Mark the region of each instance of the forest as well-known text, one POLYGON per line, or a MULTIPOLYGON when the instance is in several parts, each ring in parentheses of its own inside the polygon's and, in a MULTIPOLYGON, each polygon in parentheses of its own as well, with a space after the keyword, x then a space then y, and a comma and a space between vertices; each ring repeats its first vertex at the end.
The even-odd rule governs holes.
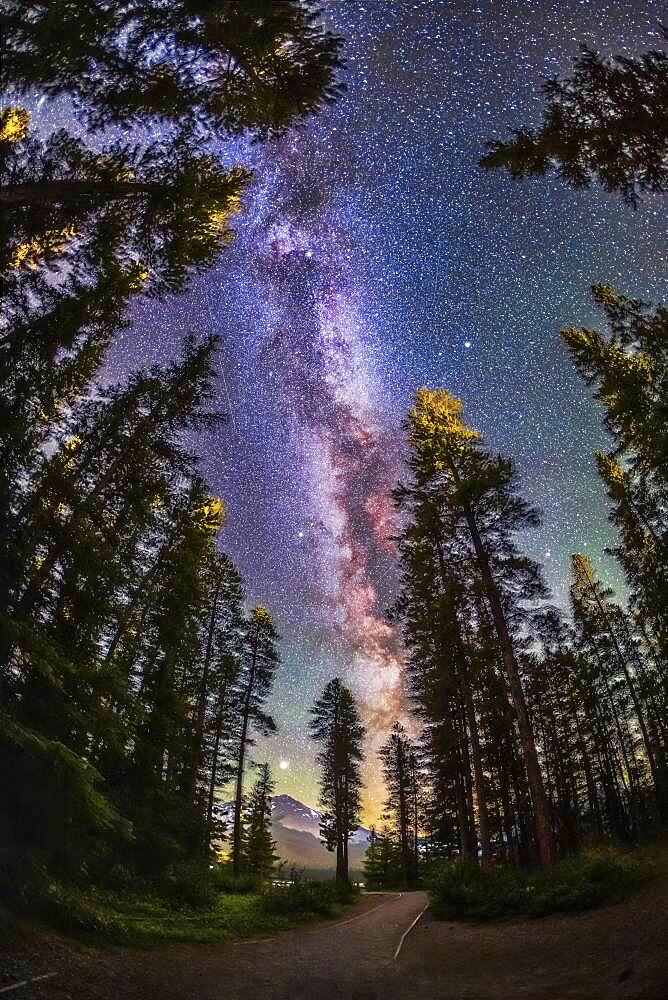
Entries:
MULTIPOLYGON (((241 575, 225 551, 226 498, 212 495, 197 454, 198 433, 226 433, 226 415, 216 410, 217 337, 192 330, 170 363, 146 367, 115 384, 102 377, 106 358, 139 302, 181 295, 226 253, 254 191, 250 168, 226 166, 225 145, 242 135, 266 143, 308 123, 341 97, 346 42, 326 29, 315 5, 294 0, 214 4, 155 0, 85 3, 74 0, 6 0, 2 7, 2 87, 12 98, 0 114, 0 262, 3 290, 0 377, 0 877, 13 906, 47 910, 52 886, 151 887, 151 892, 208 900, 211 887, 263 886, 282 872, 269 825, 275 780, 267 763, 253 761, 253 741, 276 731, 269 700, 280 665, 280 626, 269 608, 249 605, 241 575), (35 128, 35 93, 75 109, 82 128, 35 128), (217 808, 226 788, 235 805, 227 828, 217 808)), ((628 592, 615 596, 600 574, 598 552, 573 552, 569 610, 557 606, 523 543, 541 517, 522 493, 520 469, 470 424, 453 386, 419 389, 404 420, 405 473, 392 489, 401 590, 387 617, 403 636, 407 715, 392 726, 378 756, 386 790, 382 819, 371 831, 363 880, 376 888, 425 885, 440 865, 548 870, 591 845, 634 845, 668 823, 668 308, 636 299, 617 281, 592 287, 600 327, 564 329, 561 336, 572 363, 593 396, 611 448, 594 456, 628 592)), ((473 169, 504 170, 517 180, 549 174, 578 189, 597 185, 632 206, 668 191, 668 56, 664 50, 608 61, 585 49, 569 75, 544 86, 544 125, 492 144, 473 169)), ((332 678, 313 707, 308 725, 320 778, 323 842, 336 856, 336 880, 349 886, 348 843, 362 822, 365 713, 342 678, 332 678)), ((294 872, 298 909, 324 905, 294 872)))

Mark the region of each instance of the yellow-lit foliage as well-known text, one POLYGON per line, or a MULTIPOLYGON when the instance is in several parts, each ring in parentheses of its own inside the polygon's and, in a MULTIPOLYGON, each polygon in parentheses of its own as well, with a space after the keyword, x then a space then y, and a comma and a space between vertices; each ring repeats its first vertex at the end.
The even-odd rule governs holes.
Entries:
POLYGON ((273 628, 273 618, 266 607, 257 605, 259 606, 254 607, 251 613, 251 618, 254 624, 258 625, 259 627, 268 629, 273 628))
POLYGON ((572 554, 571 559, 573 574, 572 592, 576 598, 582 598, 591 588, 594 577, 593 565, 590 558, 586 555, 580 553, 572 554))
POLYGON ((30 240, 17 246, 10 261, 10 267, 17 269, 24 268, 35 270, 43 259, 62 254, 76 234, 72 226, 59 230, 47 231, 38 238, 30 240))
POLYGON ((408 420, 409 442, 419 454, 429 455, 436 469, 443 469, 448 462, 462 453, 468 445, 481 438, 480 433, 467 426, 462 416, 463 404, 444 389, 431 390, 424 387, 417 390, 415 405, 409 412, 408 420))
POLYGON ((603 453, 597 452, 595 456, 599 473, 601 477, 609 488, 611 495, 617 499, 622 499, 629 484, 629 476, 618 462, 612 457, 603 453))
MULTIPOLYGON (((227 194, 223 200, 213 205, 209 211, 206 226, 211 234, 221 237, 224 243, 230 243, 234 238, 234 234, 230 227, 230 219, 239 213, 243 205, 241 190, 237 193, 227 194)), ((241 168, 234 167, 230 175, 235 179, 241 173, 246 174, 241 168)))
POLYGON ((139 291, 148 279, 150 275, 150 270, 146 267, 137 262, 129 272, 129 289, 132 291, 139 291))
POLYGON ((26 137, 31 117, 28 111, 22 108, 11 106, 3 111, 0 115, 0 141, 13 143, 21 141, 26 137))
POLYGON ((63 442, 61 450, 61 454, 63 459, 63 464, 65 468, 72 468, 74 465, 75 453, 77 449, 82 443, 82 439, 78 436, 74 435, 63 442))
POLYGON ((198 525, 202 531, 215 535, 219 532, 226 518, 226 513, 223 501, 215 497, 209 497, 204 505, 196 509, 195 516, 198 525))

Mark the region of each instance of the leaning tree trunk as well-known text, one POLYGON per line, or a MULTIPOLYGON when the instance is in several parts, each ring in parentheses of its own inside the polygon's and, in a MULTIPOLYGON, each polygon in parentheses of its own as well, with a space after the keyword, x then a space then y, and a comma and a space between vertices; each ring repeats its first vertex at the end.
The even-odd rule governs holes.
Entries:
POLYGON ((232 851, 232 861, 233 873, 236 878, 240 874, 241 864, 241 814, 243 791, 243 778, 251 703, 254 685, 258 651, 259 635, 257 628, 253 643, 251 667, 244 703, 241 735, 237 768, 232 851))
POLYGON ((208 690, 208 681, 213 649, 216 615, 222 584, 222 576, 217 576, 209 618, 206 647, 198 695, 194 732, 194 744, 193 753, 187 785, 187 793, 188 801, 194 803, 196 795, 197 779, 201 762, 203 749, 204 728, 208 690))
POLYGON ((216 718, 214 738, 211 761, 211 768, 208 787, 206 829, 206 847, 210 846, 216 783, 217 779, 218 763, 224 716, 227 690, 227 678, 224 683, 219 695, 218 711, 216 718))
POLYGON ((550 867, 555 861, 555 845, 549 806, 537 753, 534 735, 523 690, 519 671, 498 588, 490 568, 488 556, 479 532, 474 514, 469 504, 464 502, 463 509, 475 551, 485 592, 488 600, 500 648, 502 660, 517 721, 522 751, 533 809, 536 840, 540 864, 544 867, 550 867))
POLYGON ((480 741, 477 720, 472 695, 469 687, 465 684, 464 698, 466 713, 466 721, 470 739, 474 777, 482 862, 484 866, 489 862, 491 855, 491 843, 489 819, 480 741))

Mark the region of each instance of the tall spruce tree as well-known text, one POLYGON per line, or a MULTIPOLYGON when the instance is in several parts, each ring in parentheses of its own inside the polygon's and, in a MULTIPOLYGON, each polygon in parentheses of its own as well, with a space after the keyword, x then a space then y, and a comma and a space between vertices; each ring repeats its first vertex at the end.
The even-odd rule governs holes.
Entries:
POLYGON ((336 879, 346 884, 349 878, 348 849, 350 837, 360 825, 360 796, 361 786, 360 763, 363 757, 362 745, 365 733, 353 696, 337 677, 329 682, 311 710, 312 718, 310 728, 311 736, 320 746, 316 759, 321 768, 320 785, 320 803, 322 807, 321 835, 328 851, 336 851, 336 879))
POLYGON ((238 740, 235 764, 236 775, 235 788, 235 807, 232 840, 232 865, 235 876, 240 875, 242 866, 243 832, 242 818, 243 792, 247 749, 252 743, 252 732, 257 731, 265 734, 276 731, 274 720, 264 712, 264 705, 273 683, 275 671, 279 662, 279 655, 276 647, 277 635, 272 617, 264 606, 256 606, 252 611, 244 630, 241 665, 237 681, 240 691, 240 711, 238 740))
POLYGON ((521 619, 522 602, 534 602, 546 594, 537 566, 518 552, 512 536, 519 530, 537 523, 537 515, 516 492, 512 463, 501 457, 494 457, 482 447, 479 433, 468 427, 461 417, 462 405, 444 390, 419 389, 406 423, 411 452, 408 464, 414 479, 414 488, 428 504, 432 519, 439 516, 450 537, 450 544, 470 566, 484 605, 483 613, 492 623, 513 708, 532 807, 537 853, 540 863, 547 866, 554 861, 554 842, 551 818, 533 730, 524 693, 513 633, 514 624, 521 619))
POLYGON ((607 338, 594 330, 569 328, 561 333, 580 373, 588 384, 596 386, 595 397, 604 407, 604 425, 616 444, 610 455, 597 454, 597 465, 611 502, 611 520, 620 530, 620 541, 615 551, 626 572, 631 591, 631 602, 657 651, 664 675, 668 664, 668 502, 668 312, 662 305, 654 309, 638 300, 628 299, 607 285, 595 285, 592 290, 595 302, 604 313, 609 329, 607 338))
POLYGON ((192 136, 182 136, 169 143, 151 143, 142 147, 117 141, 107 145, 101 153, 89 150, 80 140, 59 129, 43 140, 26 135, 18 141, 0 144, 0 169, 4 181, 0 196, 0 270, 31 270, 39 265, 60 266, 83 277, 97 273, 103 237, 107 256, 112 248, 121 268, 140 270, 145 293, 182 290, 190 272, 212 266, 224 245, 232 239, 231 217, 239 211, 242 193, 250 178, 250 172, 240 167, 224 170, 214 155, 193 153, 192 136))
POLYGON ((406 885, 416 884, 418 874, 419 844, 419 777, 416 759, 418 750, 400 723, 395 723, 387 740, 379 752, 387 794, 384 806, 384 817, 390 825, 394 841, 397 845, 401 866, 402 881, 406 885))
POLYGON ((642 194, 668 191, 668 53, 656 49, 637 57, 618 56, 605 60, 594 51, 584 48, 575 63, 572 77, 549 79, 542 87, 548 101, 541 128, 514 130, 512 141, 489 143, 490 150, 480 161, 484 168, 504 168, 515 178, 545 174, 553 168, 572 188, 588 187, 595 178, 608 191, 620 193, 627 202, 635 206, 642 194))
POLYGON ((243 853, 243 866, 248 873, 260 879, 267 880, 279 859, 275 852, 276 844, 271 835, 271 797, 275 788, 268 762, 258 766, 258 777, 248 798, 244 812, 243 853))

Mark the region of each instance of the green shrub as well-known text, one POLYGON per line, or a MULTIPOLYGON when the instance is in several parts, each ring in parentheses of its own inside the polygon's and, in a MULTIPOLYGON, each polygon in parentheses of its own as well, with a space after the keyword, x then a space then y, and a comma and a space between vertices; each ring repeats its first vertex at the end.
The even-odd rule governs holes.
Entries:
POLYGON ((262 881, 253 875, 245 874, 234 876, 230 868, 221 866, 218 871, 216 877, 216 886, 218 890, 226 894, 255 894, 261 891, 262 885, 262 881))
POLYGON ((474 862, 447 862, 440 865, 432 875, 432 910, 437 917, 451 918, 492 919, 521 912, 525 902, 525 889, 520 871, 508 865, 495 865, 484 869, 474 862))
POLYGON ((212 906, 220 889, 216 875, 216 870, 211 865, 207 858, 203 858, 168 866, 159 881, 157 886, 159 895, 170 901, 174 905, 194 907, 198 908, 212 906))
POLYGON ((562 861, 551 870, 526 874, 509 865, 500 863, 484 868, 475 863, 447 862, 436 867, 431 875, 432 907, 435 916, 446 919, 492 920, 507 917, 525 916, 538 917, 557 912, 577 912, 618 900, 653 875, 653 867, 640 856, 608 848, 587 851, 562 861))
POLYGON ((530 881, 531 890, 528 897, 527 913, 532 916, 541 916, 556 912, 582 911, 621 899, 629 892, 651 877, 653 870, 652 866, 640 856, 607 848, 587 851, 563 861, 552 870, 535 876, 530 881))
POLYGON ((358 890, 334 880, 319 881, 306 879, 303 875, 293 872, 290 881, 274 884, 268 887, 263 896, 263 905, 267 913, 290 916, 307 914, 328 915, 334 906, 349 903, 358 890))

